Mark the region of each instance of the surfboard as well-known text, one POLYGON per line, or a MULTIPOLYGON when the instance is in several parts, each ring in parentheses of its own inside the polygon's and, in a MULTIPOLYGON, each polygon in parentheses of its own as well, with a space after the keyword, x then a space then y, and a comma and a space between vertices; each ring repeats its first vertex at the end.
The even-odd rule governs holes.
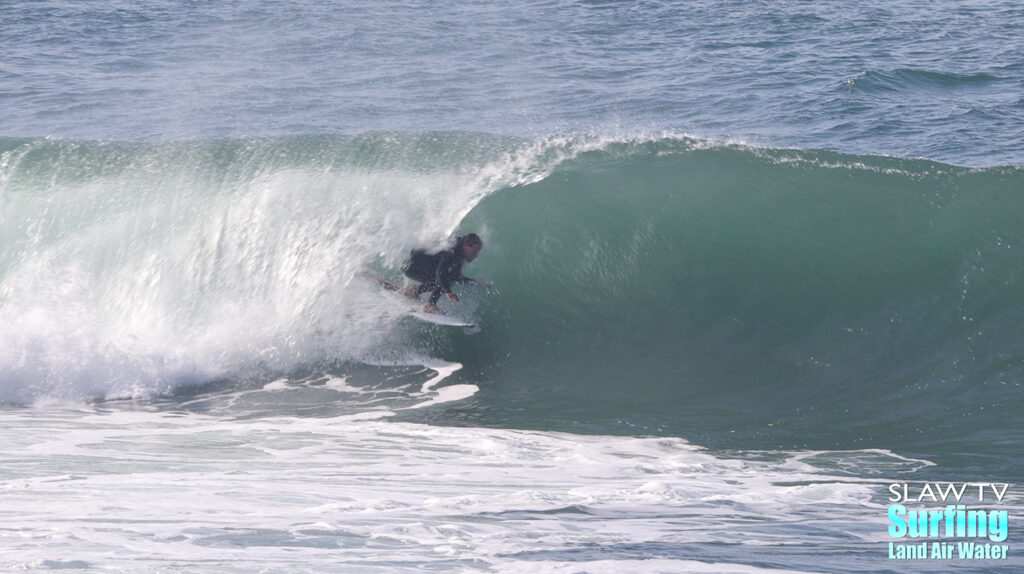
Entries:
POLYGON ((446 315, 425 312, 417 307, 409 311, 409 315, 419 320, 438 325, 458 327, 464 327, 471 328, 477 326, 473 323, 466 322, 459 318, 446 315))
MULTIPOLYGON (((412 317, 421 321, 437 325, 457 327, 474 328, 477 324, 465 321, 459 318, 441 314, 431 313, 423 311, 421 306, 414 306, 409 308, 408 314, 412 317)), ((389 291, 400 292, 404 286, 400 283, 367 275, 361 275, 365 278, 377 282, 380 286, 389 291)))

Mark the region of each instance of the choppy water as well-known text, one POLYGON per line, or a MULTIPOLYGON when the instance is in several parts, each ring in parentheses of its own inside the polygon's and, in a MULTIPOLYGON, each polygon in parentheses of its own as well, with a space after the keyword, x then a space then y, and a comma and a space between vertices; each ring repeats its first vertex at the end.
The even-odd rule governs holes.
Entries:
POLYGON ((375 3, 245 2, 189 3, 145 1, 141 2, 6 2, 2 29, 3 134, 113 139, 156 139, 308 133, 360 133, 370 130, 454 130, 538 136, 568 132, 625 133, 672 131, 741 139, 766 145, 927 158, 963 165, 1020 165, 1024 139, 1019 127, 1024 119, 1024 8, 1013 2, 916 3, 912 2, 531 2, 502 7, 487 3, 382 2, 375 3))
POLYGON ((77 3, 9 3, 0 22, 0 112, 0 501, 1 568, 107 571, 668 571, 939 571, 1019 569, 1024 294, 1020 285, 1024 175, 1024 10, 1010 3, 836 5, 795 3, 536 3, 511 7, 470 4, 77 3), (903 562, 888 559, 887 484, 926 481, 1013 483, 999 508, 1011 509, 1008 560, 903 562), (465 271, 496 286, 463 289, 463 304, 448 309, 480 324, 473 331, 432 327, 406 317, 406 302, 383 294, 363 274, 395 278, 404 253, 470 230, 485 236, 485 253, 465 271))

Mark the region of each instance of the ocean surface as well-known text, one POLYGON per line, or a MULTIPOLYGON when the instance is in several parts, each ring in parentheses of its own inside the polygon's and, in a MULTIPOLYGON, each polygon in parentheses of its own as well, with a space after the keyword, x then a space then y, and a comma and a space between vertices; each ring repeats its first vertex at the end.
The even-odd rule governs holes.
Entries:
MULTIPOLYGON (((190 572, 1024 572, 1024 18, 1017 2, 523 2, 178 2, 0 1, 0 571, 190 572), (408 316, 409 301, 381 290, 368 276, 402 281, 401 264, 411 248, 435 248, 468 231, 482 235, 486 247, 464 272, 493 286, 460 286, 461 303, 441 302, 447 312, 478 324, 472 329, 433 326, 408 316), (967 508, 1008 512, 1008 538, 893 538, 890 484, 1010 484, 1002 500, 968 489, 967 508), (1003 559, 893 559, 890 542, 992 542, 1010 548, 1003 559)), ((945 501, 907 501, 911 509, 943 509, 945 501)))

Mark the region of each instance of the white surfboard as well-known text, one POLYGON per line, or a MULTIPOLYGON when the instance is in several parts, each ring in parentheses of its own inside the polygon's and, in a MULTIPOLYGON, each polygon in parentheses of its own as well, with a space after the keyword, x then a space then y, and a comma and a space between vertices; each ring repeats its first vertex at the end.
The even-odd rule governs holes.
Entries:
MULTIPOLYGON (((422 321, 438 325, 471 328, 476 327, 475 323, 470 323, 456 317, 440 314, 424 312, 420 306, 410 307, 409 314, 413 317, 422 321)), ((376 282, 385 289, 389 291, 396 292, 402 290, 402 284, 392 281, 363 274, 362 277, 376 282)))
POLYGON ((409 314, 416 319, 433 324, 440 325, 458 327, 467 327, 471 328, 476 326, 474 323, 470 323, 456 317, 446 315, 424 312, 421 308, 417 307, 411 310, 409 314))

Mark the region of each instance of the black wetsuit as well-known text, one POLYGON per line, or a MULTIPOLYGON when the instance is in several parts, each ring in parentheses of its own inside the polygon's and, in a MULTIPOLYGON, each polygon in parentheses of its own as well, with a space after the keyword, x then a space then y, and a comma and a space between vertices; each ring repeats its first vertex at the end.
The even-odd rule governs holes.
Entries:
POLYGON ((416 249, 412 250, 409 258, 403 266, 403 270, 406 276, 421 283, 414 293, 418 296, 426 292, 431 291, 430 303, 435 305, 442 295, 451 292, 451 286, 455 283, 473 282, 474 280, 462 274, 462 267, 465 260, 462 255, 462 242, 458 241, 454 247, 446 249, 434 254, 430 254, 423 250, 416 249))

